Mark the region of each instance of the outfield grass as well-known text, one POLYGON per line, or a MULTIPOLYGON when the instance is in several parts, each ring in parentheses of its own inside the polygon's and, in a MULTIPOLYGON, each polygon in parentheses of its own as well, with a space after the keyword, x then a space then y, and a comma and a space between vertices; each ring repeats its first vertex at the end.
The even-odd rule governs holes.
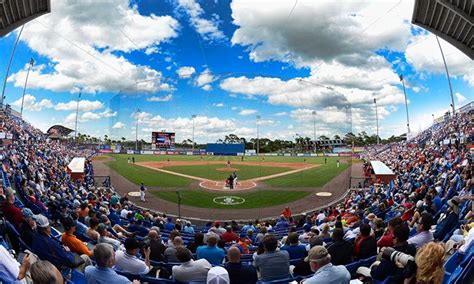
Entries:
MULTIPOLYGON (((265 190, 249 193, 234 193, 231 191, 223 193, 212 193, 194 190, 183 190, 181 193, 181 204, 195 207, 208 208, 231 209, 243 209, 267 207, 277 205, 284 204, 301 199, 310 194, 312 192, 304 191, 279 191, 265 190), (244 198, 245 200, 244 204, 230 205, 225 205, 214 203, 213 198, 221 196, 230 196, 228 195, 244 198)), ((153 191, 152 194, 160 198, 171 202, 178 203, 176 191, 153 191)))
MULTIPOLYGON (((231 172, 216 171, 217 168, 225 168, 226 166, 224 162, 222 165, 216 164, 203 165, 189 166, 174 166, 164 167, 164 169, 171 171, 185 174, 204 178, 218 181, 222 181, 229 177, 231 172)), ((291 168, 281 167, 269 167, 264 165, 260 166, 239 165, 233 164, 232 167, 238 169, 237 174, 239 180, 245 180, 258 177, 271 175, 292 170, 291 168)))
POLYGON ((350 164, 341 163, 338 169, 336 160, 332 159, 327 161, 327 163, 315 168, 299 172, 292 174, 274 178, 263 181, 268 185, 276 187, 319 187, 323 186, 328 182, 337 176, 350 166, 350 164))

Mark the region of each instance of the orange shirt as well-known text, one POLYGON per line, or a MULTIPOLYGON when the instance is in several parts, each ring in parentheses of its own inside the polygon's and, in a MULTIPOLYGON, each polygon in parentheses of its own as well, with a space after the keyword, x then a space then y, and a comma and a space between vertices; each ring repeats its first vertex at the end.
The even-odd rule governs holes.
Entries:
POLYGON ((84 254, 90 257, 93 255, 93 254, 85 244, 80 240, 75 237, 77 236, 66 234, 68 233, 63 233, 61 239, 61 240, 65 246, 66 245, 73 252, 77 253, 81 255, 84 254))
POLYGON ((281 213, 281 215, 283 215, 286 219, 290 218, 292 214, 290 209, 289 208, 285 208, 281 213))
POLYGON ((249 254, 249 250, 248 246, 250 245, 250 240, 246 239, 244 241, 240 240, 239 239, 238 245, 241 246, 242 250, 243 253, 245 254, 249 254))

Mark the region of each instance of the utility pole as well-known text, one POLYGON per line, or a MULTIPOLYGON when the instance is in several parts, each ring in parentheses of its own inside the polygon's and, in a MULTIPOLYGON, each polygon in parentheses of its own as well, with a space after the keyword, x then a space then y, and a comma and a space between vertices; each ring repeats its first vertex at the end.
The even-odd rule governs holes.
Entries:
POLYGON ((11 66, 12 61, 18 44, 20 38, 23 30, 24 29, 24 25, 22 25, 22 26, 17 37, 11 54, 10 57, 7 69, 5 76, 4 81, 2 92, 0 99, 0 108, 3 108, 3 104, 5 96, 5 92, 7 81, 9 74, 11 66))
POLYGON ((83 87, 79 87, 78 86, 79 90, 78 96, 76 109, 75 126, 75 134, 74 139, 76 143, 77 141, 77 131, 78 117, 79 105, 81 96, 82 88, 83 87))
POLYGON ((451 83, 448 69, 444 54, 440 42, 438 38, 438 36, 436 36, 436 39, 441 53, 444 64, 445 69, 448 81, 450 91, 451 99, 452 103, 451 104, 452 109, 453 117, 455 116, 455 107, 453 94, 452 87, 451 83))
POLYGON ((379 130, 378 115, 377 102, 375 97, 374 100, 375 107, 376 117, 376 128, 377 140, 377 144, 379 144, 380 143, 379 138, 379 130))
POLYGON ((30 60, 28 69, 25 81, 23 93, 22 98, 21 107, 20 116, 22 117, 24 102, 24 98, 26 91, 27 84, 29 75, 31 69, 35 62, 32 57, 30 60))
POLYGON ((192 149, 194 152, 195 144, 195 121, 196 115, 193 114, 192 117, 192 149))
POLYGON ((261 116, 259 115, 256 116, 257 132, 257 157, 259 154, 259 127, 261 116))
POLYGON ((316 144, 316 111, 313 110, 312 112, 313 118, 313 129, 314 145, 314 149, 315 153, 317 151, 316 144))
POLYGON ((400 80, 402 83, 404 92, 405 100, 406 111, 407 123, 407 140, 410 133, 409 118, 408 108, 407 101, 407 96, 405 87, 404 82, 404 78, 402 74, 399 75, 400 80))
POLYGON ((137 108, 136 111, 136 138, 135 151, 138 151, 138 128, 139 114, 141 111, 141 110, 137 108))

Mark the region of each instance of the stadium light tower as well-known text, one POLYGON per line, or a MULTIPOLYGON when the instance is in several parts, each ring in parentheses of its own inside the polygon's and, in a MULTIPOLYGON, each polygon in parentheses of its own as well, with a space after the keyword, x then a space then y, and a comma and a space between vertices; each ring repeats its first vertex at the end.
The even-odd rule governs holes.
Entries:
POLYGON ((193 114, 192 117, 192 149, 194 152, 195 144, 195 121, 196 115, 193 114))
POLYGON ((376 119, 376 128, 377 140, 377 144, 379 144, 380 143, 379 138, 379 130, 378 115, 377 102, 375 97, 374 100, 375 107, 376 119))
POLYGON ((74 139, 76 143, 77 141, 77 132, 78 118, 79 106, 81 95, 82 89, 84 88, 80 87, 77 87, 79 90, 77 101, 76 111, 75 124, 75 134, 74 139))
POLYGON ((259 126, 261 117, 262 116, 258 115, 256 117, 257 134, 257 157, 259 154, 259 126))
POLYGON ((4 81, 2 92, 0 99, 0 108, 3 108, 3 104, 5 96, 5 91, 7 82, 7 78, 8 78, 11 66, 12 61, 18 44, 20 38, 24 27, 26 25, 22 25, 17 37, 13 48, 10 57, 5 76, 4 81))
POLYGON ((433 122, 434 125, 435 123, 435 119, 434 114, 432 114, 433 122))
POLYGON ((400 74, 399 76, 400 80, 402 83, 404 92, 405 100, 406 111, 407 121, 407 140, 410 133, 410 128, 409 117, 407 101, 407 96, 405 87, 404 83, 404 79, 403 74, 400 74))
POLYGON ((139 118, 139 114, 141 111, 138 107, 136 110, 136 138, 135 151, 138 151, 138 126, 139 118))
POLYGON ((455 107, 453 94, 452 87, 451 83, 448 69, 445 58, 441 45, 437 35, 436 38, 436 39, 441 53, 444 64, 445 69, 448 81, 450 92, 452 102, 451 105, 452 109, 453 117, 455 116, 455 107))
POLYGON ((313 110, 312 112, 313 118, 313 135, 314 139, 313 137, 314 143, 314 151, 316 152, 317 148, 316 150, 316 111, 313 110))
POLYGON ((31 58, 29 64, 29 66, 26 77, 24 87, 22 98, 20 114, 21 118, 22 116, 24 104, 24 98, 26 90, 29 74, 31 69, 35 62, 33 58, 31 58))

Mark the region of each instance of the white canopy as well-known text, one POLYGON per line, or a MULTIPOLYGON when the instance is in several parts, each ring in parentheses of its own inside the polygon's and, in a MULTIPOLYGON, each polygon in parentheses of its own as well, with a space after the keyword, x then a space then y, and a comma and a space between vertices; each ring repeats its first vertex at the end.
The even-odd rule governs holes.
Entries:
POLYGON ((68 169, 69 169, 71 173, 84 173, 85 163, 85 158, 81 157, 75 157, 68 165, 68 169))
POLYGON ((393 171, 381 161, 372 161, 370 162, 374 172, 374 174, 379 175, 395 175, 393 171))

